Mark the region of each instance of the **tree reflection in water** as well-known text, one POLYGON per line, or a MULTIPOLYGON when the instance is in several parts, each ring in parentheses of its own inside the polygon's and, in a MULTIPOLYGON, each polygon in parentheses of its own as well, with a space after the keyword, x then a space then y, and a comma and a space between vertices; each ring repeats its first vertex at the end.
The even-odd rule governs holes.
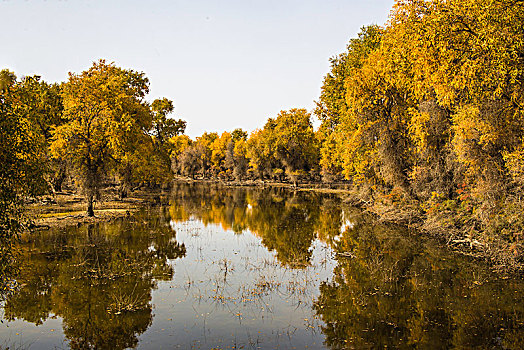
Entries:
POLYGON ((319 297, 315 303, 314 308, 325 324, 322 329, 326 337, 325 344, 334 349, 359 348, 496 348, 519 349, 524 348, 524 289, 521 281, 510 282, 496 279, 489 271, 475 263, 452 255, 444 249, 420 237, 411 237, 399 228, 372 223, 356 210, 351 219, 353 225, 330 242, 337 254, 338 263, 332 280, 321 284, 319 297))
POLYGON ((54 315, 62 317, 64 332, 72 349, 101 348, 120 349, 137 346, 139 336, 149 327, 152 321, 151 293, 157 280, 171 280, 174 271, 167 260, 185 256, 185 247, 176 242, 175 235, 161 215, 148 215, 145 211, 134 220, 121 220, 116 223, 91 225, 36 233, 24 238, 25 242, 21 246, 20 291, 8 299, 5 306, 5 316, 6 320, 22 319, 38 325, 54 315))
POLYGON ((278 259, 282 265, 294 268, 301 268, 309 265, 312 252, 312 243, 315 239, 320 216, 320 205, 321 197, 318 193, 298 192, 291 192, 283 188, 247 189, 234 189, 216 186, 186 185, 182 184, 174 190, 170 210, 172 219, 176 221, 183 221, 195 216, 206 224, 212 223, 221 225, 224 230, 232 230, 238 233, 248 230, 262 239, 262 243, 268 250, 276 252, 278 259))
MULTIPOLYGON (((114 223, 36 233, 27 237, 21 247, 20 292, 7 298, 4 317, 9 320, 20 319, 39 324, 56 315, 63 319, 64 332, 72 348, 124 348, 138 346, 138 338, 152 323, 152 296, 158 280, 170 281, 163 295, 172 298, 169 305, 158 305, 157 311, 171 316, 176 293, 185 294, 179 310, 185 310, 173 324, 161 323, 180 330, 199 321, 188 321, 190 305, 184 305, 186 284, 177 286, 170 260, 185 256, 186 247, 176 241, 170 222, 201 221, 189 228, 213 224, 236 233, 210 231, 199 241, 197 236, 203 232, 180 231, 179 236, 203 246, 188 246, 188 251, 196 255, 200 248, 213 250, 215 242, 222 242, 221 253, 210 253, 211 261, 185 259, 179 262, 199 271, 201 275, 193 276, 187 271, 189 282, 200 280, 195 289, 202 312, 216 312, 206 320, 222 327, 227 319, 230 327, 211 340, 228 341, 223 334, 233 334, 232 343, 237 344, 237 335, 245 331, 265 329, 270 336, 280 333, 255 317, 242 317, 260 312, 254 303, 244 296, 244 291, 256 291, 271 310, 270 318, 279 320, 289 317, 295 325, 302 325, 305 319, 295 319, 293 314, 307 315, 309 321, 298 333, 312 329, 314 335, 296 340, 307 344, 308 338, 331 349, 364 348, 524 348, 524 286, 521 280, 499 279, 480 264, 452 254, 430 240, 411 235, 402 228, 377 223, 357 209, 346 206, 342 198, 335 195, 285 190, 281 188, 250 189, 221 187, 217 185, 179 184, 174 189, 168 206, 155 213, 145 211, 135 218, 114 223), (249 231, 257 237, 244 250, 228 251, 222 239, 227 236, 236 238, 249 231), (221 282, 211 272, 225 269, 217 257, 226 256, 222 263, 238 267, 221 282), (308 309, 278 314, 297 295, 305 299, 298 304, 308 309), (289 271, 302 273, 315 281, 291 279, 284 283, 279 280, 289 271), (328 261, 329 271, 320 268, 321 255, 313 248, 321 245, 328 261), (248 250, 256 251, 261 244, 273 253, 264 252, 259 266, 259 256, 250 257, 248 250), (233 308, 239 323, 234 323, 221 308, 233 308), (256 278, 268 274, 270 268, 274 280, 261 282, 256 278), (249 259, 256 262, 254 275, 245 263, 249 259), (267 267, 265 259, 274 254, 275 265, 267 267), (320 322, 321 335, 316 332, 316 322, 320 322), (296 288, 297 294, 286 289, 291 285, 296 288), (219 285, 222 299, 217 303, 219 285), (283 296, 290 299, 278 301, 283 296)), ((267 343, 278 344, 279 339, 260 338, 267 343)), ((185 344, 206 339, 178 339, 185 344)), ((155 338, 151 344, 161 341, 170 342, 168 338, 155 338)), ((199 253, 199 260, 208 255, 199 253)))
POLYGON ((411 236, 405 229, 376 223, 358 209, 345 206, 339 196, 292 192, 277 188, 255 189, 250 190, 194 185, 177 188, 170 209, 173 218, 180 220, 196 217, 207 223, 221 224, 224 229, 232 229, 238 232, 249 230, 262 239, 262 243, 270 250, 275 250, 281 265, 297 268, 307 265, 310 259, 312 242, 317 238, 331 246, 336 254, 337 265, 334 270, 332 279, 321 284, 318 297, 314 305, 315 311, 323 322, 322 331, 325 335, 325 345, 332 349, 389 347, 398 348, 420 347, 435 348, 483 348, 488 347, 517 349, 524 348, 524 287, 521 281, 500 280, 484 266, 452 254, 434 242, 419 236, 411 236))

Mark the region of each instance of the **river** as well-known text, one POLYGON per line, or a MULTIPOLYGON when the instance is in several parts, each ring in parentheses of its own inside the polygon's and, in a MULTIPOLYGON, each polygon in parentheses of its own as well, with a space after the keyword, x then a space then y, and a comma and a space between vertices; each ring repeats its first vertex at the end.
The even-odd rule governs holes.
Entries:
POLYGON ((339 195, 296 191, 280 188, 229 188, 206 184, 177 184, 160 206, 144 208, 131 217, 109 222, 40 231, 24 236, 19 246, 18 290, 4 301, 0 316, 0 348, 21 349, 91 348, 110 349, 138 348, 225 349, 340 349, 396 348, 461 349, 467 348, 524 349, 524 285, 523 280, 499 277, 483 264, 450 252, 432 240, 398 226, 379 224, 359 209, 347 206, 339 195))

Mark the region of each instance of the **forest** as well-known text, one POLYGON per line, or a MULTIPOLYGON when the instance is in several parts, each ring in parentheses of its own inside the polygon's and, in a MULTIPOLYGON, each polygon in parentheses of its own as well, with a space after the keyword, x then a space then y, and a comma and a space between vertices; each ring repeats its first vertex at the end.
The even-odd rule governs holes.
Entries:
MULTIPOLYGON (((185 134, 186 121, 172 117, 175 105, 168 97, 148 102, 149 80, 145 74, 100 60, 82 73, 71 73, 64 83, 47 83, 38 76, 18 77, 6 68, 0 72, 0 238, 3 249, 8 249, 16 235, 25 228, 24 203, 27 198, 60 191, 67 182, 85 196, 87 215, 94 215, 93 207, 103 187, 116 182, 120 199, 139 186, 154 188, 171 183, 175 178, 210 179, 241 182, 246 180, 284 182, 294 184, 345 182, 351 185, 351 195, 384 220, 399 222, 440 237, 451 245, 464 247, 497 265, 512 269, 521 269, 524 255, 521 236, 524 231, 524 64, 524 0, 397 0, 385 25, 363 26, 357 37, 350 40, 345 51, 330 59, 331 66, 313 110, 294 108, 270 117, 262 128, 249 133, 241 129, 221 133, 207 132, 193 140, 185 134), (321 120, 318 128, 313 128, 312 117, 321 120)), ((0 254, 3 259, 10 259, 9 254, 0 254)))

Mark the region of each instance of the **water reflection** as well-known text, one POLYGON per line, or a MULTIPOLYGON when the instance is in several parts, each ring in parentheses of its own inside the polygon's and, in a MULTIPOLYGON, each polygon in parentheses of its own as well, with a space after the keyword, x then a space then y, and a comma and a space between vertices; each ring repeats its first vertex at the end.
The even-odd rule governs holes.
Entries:
POLYGON ((22 246, 20 273, 19 279, 21 287, 18 293, 9 298, 5 306, 4 317, 10 321, 20 319, 39 325, 51 317, 60 316, 63 320, 63 330, 71 348, 79 349, 92 348, 109 348, 120 349, 137 346, 138 336, 150 326, 152 319, 151 293, 156 284, 156 280, 170 280, 173 276, 173 271, 167 260, 185 256, 185 247, 176 242, 174 233, 166 223, 162 224, 159 215, 151 216, 144 213, 134 221, 124 220, 108 225, 91 225, 38 233, 25 238, 26 242, 22 246))
POLYGON ((321 203, 323 199, 318 193, 292 192, 282 188, 272 188, 247 190, 243 189, 229 189, 219 186, 179 185, 173 193, 170 210, 172 219, 176 221, 184 221, 194 216, 206 223, 217 223, 222 225, 223 229, 240 233, 248 230, 261 238, 263 244, 268 250, 276 252, 278 260, 285 266, 296 268, 304 267, 309 265, 312 253, 311 245, 316 238, 316 232, 320 231, 324 232, 331 229, 337 225, 336 221, 324 221, 325 215, 321 215, 321 203))
POLYGON ((315 311, 324 323, 321 330, 325 335, 325 345, 333 349, 389 347, 467 348, 484 347, 517 349, 524 348, 524 287, 521 280, 500 280, 481 264, 453 255, 431 241, 409 235, 405 230, 398 227, 378 224, 358 209, 345 206, 339 197, 300 192, 290 192, 273 188, 251 191, 225 189, 218 187, 189 186, 178 189, 171 205, 171 213, 181 221, 194 216, 208 223, 219 223, 226 229, 232 229, 238 232, 248 229, 261 238, 267 249, 276 251, 279 261, 285 266, 297 268, 307 265, 311 256, 311 245, 316 237, 326 243, 336 251, 337 265, 334 270, 332 279, 321 284, 319 296, 314 305, 315 311), (195 198, 200 205, 191 206, 195 198))
POLYGON ((524 345, 524 313, 523 286, 521 281, 498 280, 484 268, 470 261, 453 256, 431 242, 418 237, 411 237, 397 228, 369 223, 360 213, 355 211, 351 219, 353 224, 331 243, 338 256, 333 279, 320 285, 320 296, 313 307, 324 322, 322 330, 326 336, 325 344, 334 349, 357 348, 437 348, 490 348, 521 349, 524 345))
POLYGON ((222 348, 229 347, 280 348, 298 347, 342 349, 353 348, 524 348, 524 285, 521 280, 499 279, 479 264, 449 253, 430 240, 412 236, 402 228, 380 224, 358 210, 344 204, 344 199, 336 195, 291 191, 280 188, 249 189, 197 184, 179 184, 173 190, 168 207, 156 207, 135 217, 111 223, 40 232, 26 237, 21 247, 19 293, 8 297, 3 318, 9 321, 22 320, 40 326, 56 316, 62 319, 63 334, 71 348, 100 348, 159 347, 177 344, 185 348, 222 348))

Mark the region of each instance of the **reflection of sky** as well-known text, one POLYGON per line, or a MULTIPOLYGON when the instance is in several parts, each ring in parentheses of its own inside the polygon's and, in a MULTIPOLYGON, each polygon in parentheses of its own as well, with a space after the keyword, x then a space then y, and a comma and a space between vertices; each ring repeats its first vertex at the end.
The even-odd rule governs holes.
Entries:
POLYGON ((171 222, 171 226, 176 232, 177 241, 186 245, 187 253, 184 258, 171 261, 176 273, 173 281, 159 283, 159 289, 153 293, 154 315, 153 324, 139 339, 142 347, 168 345, 174 342, 185 348, 195 344, 204 348, 219 346, 226 348, 235 344, 249 348, 250 344, 258 342, 262 348, 289 347, 304 348, 307 344, 311 349, 322 348, 323 337, 318 327, 320 323, 311 308, 313 299, 317 297, 320 282, 331 278, 334 265, 332 251, 319 241, 313 243, 312 267, 297 270, 281 267, 274 252, 268 252, 260 239, 248 231, 241 234, 223 230, 219 225, 204 225, 199 219, 182 222, 171 222))
MULTIPOLYGON (((351 229, 353 229, 354 225, 349 216, 348 218, 347 215, 345 211, 343 210, 341 211, 342 217, 342 221, 341 219, 342 224, 340 228, 340 234, 343 234, 346 230, 351 229)), ((341 238, 339 237, 337 236, 337 238, 341 238)))
POLYGON ((0 1, 0 38, 2 45, 0 56, 0 67, 14 70, 19 76, 37 74, 49 81, 63 81, 67 79, 67 71, 80 72, 88 68, 95 59, 106 58, 120 66, 145 72, 151 81, 151 99, 165 96, 175 101, 175 115, 188 121, 188 134, 193 137, 200 135, 204 130, 223 131, 241 127, 250 131, 263 125, 268 117, 275 116, 282 109, 299 107, 311 109, 320 92, 322 79, 329 69, 329 58, 343 51, 350 37, 355 37, 362 25, 384 24, 394 0, 273 0, 257 1, 235 0, 221 1, 217 0, 87 1, 56 1, 0 1))
MULTIPOLYGON (((41 325, 37 326, 31 323, 25 322, 21 320, 17 320, 7 323, 5 320, 0 326, 0 348, 27 349, 58 349, 67 348, 67 341, 65 340, 62 325, 62 318, 58 317, 54 318, 50 317, 41 325)), ((1 315, 3 316, 3 311, 1 315)))

